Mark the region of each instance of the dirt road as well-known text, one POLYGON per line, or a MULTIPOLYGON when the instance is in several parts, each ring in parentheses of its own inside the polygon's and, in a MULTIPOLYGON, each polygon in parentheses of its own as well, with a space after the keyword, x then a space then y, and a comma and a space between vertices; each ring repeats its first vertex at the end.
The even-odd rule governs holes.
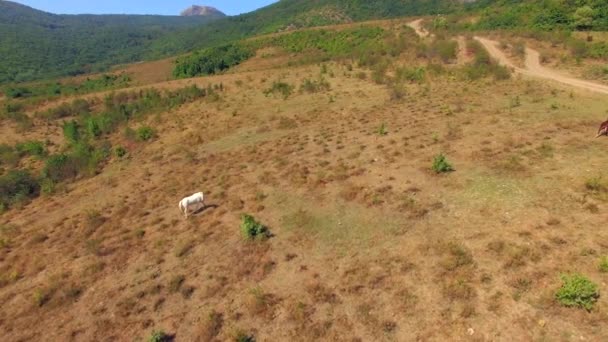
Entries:
MULTIPOLYGON (((608 94, 608 86, 593 82, 575 78, 568 76, 542 66, 540 62, 540 55, 538 51, 526 47, 526 51, 525 68, 515 66, 504 53, 498 47, 498 42, 489 39, 478 37, 473 37, 485 47, 492 57, 499 61, 499 63, 513 69, 517 73, 532 77, 542 78, 552 80, 564 84, 604 94, 608 94)), ((418 35, 424 38, 430 36, 429 32, 423 28, 422 23, 423 19, 418 19, 407 24, 415 30, 418 35)), ((461 36, 458 40, 461 51, 459 54, 459 62, 466 56, 462 53, 463 43, 463 38, 461 36)))
POLYGON ((504 53, 498 47, 498 42, 479 37, 475 37, 487 50, 493 58, 497 59, 501 64, 511 68, 516 72, 528 76, 547 79, 561 83, 596 92, 606 94, 608 94, 608 86, 567 76, 555 71, 542 66, 540 62, 540 55, 538 51, 528 48, 526 50, 525 68, 521 68, 514 65, 504 53))
POLYGON ((422 23, 423 19, 419 19, 408 23, 408 26, 414 29, 418 35, 424 38, 429 36, 429 32, 425 29, 423 28, 422 23))

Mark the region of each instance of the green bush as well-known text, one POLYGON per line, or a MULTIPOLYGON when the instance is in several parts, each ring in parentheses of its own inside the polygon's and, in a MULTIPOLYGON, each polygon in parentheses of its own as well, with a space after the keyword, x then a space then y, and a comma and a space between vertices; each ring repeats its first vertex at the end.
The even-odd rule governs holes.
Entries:
POLYGON ((212 75, 223 71, 241 63, 254 55, 254 51, 242 44, 235 44, 233 43, 217 47, 207 48, 197 52, 189 56, 180 58, 176 61, 176 65, 172 74, 177 78, 182 78, 193 77, 203 75, 212 75))
POLYGON ((20 170, 10 170, 7 174, 0 176, 0 205, 5 208, 9 207, 13 204, 18 202, 37 197, 40 192, 40 186, 38 182, 28 171, 20 170))
POLYGON ((155 137, 155 132, 151 127, 147 126, 142 126, 136 130, 136 134, 137 140, 142 141, 148 141, 155 137))
POLYGON ((163 331, 161 330, 155 330, 155 332, 154 330, 149 338, 148 337, 148 342, 167 342, 171 340, 171 337, 163 331))
POLYGON ((445 173, 449 172, 454 171, 454 169, 443 154, 439 154, 434 158, 432 166, 432 170, 436 172, 437 173, 445 173))
POLYGON ((75 120, 70 120, 72 121, 66 121, 63 126, 63 134, 65 139, 69 144, 73 144, 77 143, 80 139, 79 125, 78 124, 75 120))
POLYGON ((51 155, 46 161, 45 166, 42 171, 43 177, 47 178, 54 182, 60 182, 67 179, 75 178, 78 174, 78 167, 68 155, 64 154, 57 154, 55 155, 51 155))
POLYGON ((270 233, 267 227, 256 221, 254 217, 247 214, 242 215, 241 230, 242 233, 245 238, 250 240, 259 239, 265 239, 270 237, 270 233))
POLYGON ((426 78, 426 69, 423 67, 410 68, 405 67, 396 69, 396 79, 400 81, 419 82, 417 83, 423 82, 426 78))
POLYGON ((458 44, 456 41, 449 39, 436 39, 432 44, 430 48, 431 58, 436 56, 440 58, 443 63, 448 63, 453 61, 457 58, 458 48, 458 44))
POLYGON ((294 86, 284 82, 280 81, 274 81, 272 87, 270 88, 265 90, 264 93, 266 96, 270 96, 272 94, 276 95, 277 94, 281 95, 285 101, 293 92, 294 88, 294 86))
POLYGON ((302 83, 300 87, 300 91, 302 92, 315 93, 323 91, 327 91, 331 89, 331 86, 329 82, 323 77, 319 77, 319 79, 317 80, 305 79, 302 83))
POLYGON ((128 152, 127 151, 124 147, 120 146, 117 146, 115 150, 115 154, 118 158, 122 158, 127 155, 128 152))
POLYGON ((18 150, 21 155, 26 155, 33 156, 41 158, 46 156, 47 152, 44 146, 44 143, 39 141, 25 141, 27 142, 20 143, 16 145, 17 152, 18 150))
POLYGON ((557 291, 556 296, 557 301, 561 304, 568 307, 579 307, 587 310, 591 310, 594 304, 598 299, 600 295, 598 289, 598 285, 594 283, 585 276, 578 274, 574 274, 572 275, 562 275, 561 279, 563 282, 562 287, 557 291))

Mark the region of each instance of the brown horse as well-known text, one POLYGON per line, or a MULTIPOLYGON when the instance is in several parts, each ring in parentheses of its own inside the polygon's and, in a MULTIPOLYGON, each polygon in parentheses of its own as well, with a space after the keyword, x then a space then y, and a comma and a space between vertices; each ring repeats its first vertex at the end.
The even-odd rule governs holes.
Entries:
POLYGON ((604 122, 603 122, 600 127, 598 131, 598 133, 596 137, 597 138, 603 135, 604 135, 608 136, 608 120, 604 122))

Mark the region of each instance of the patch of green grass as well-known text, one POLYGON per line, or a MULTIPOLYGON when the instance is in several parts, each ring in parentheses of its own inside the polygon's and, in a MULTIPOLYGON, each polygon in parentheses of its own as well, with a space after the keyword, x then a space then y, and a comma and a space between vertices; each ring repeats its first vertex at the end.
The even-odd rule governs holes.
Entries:
POLYGON ((598 286, 586 277, 579 274, 574 274, 572 275, 562 275, 561 279, 563 283, 561 287, 555 295, 558 302, 564 306, 569 307, 579 307, 590 311, 600 296, 598 286))
POLYGON ((432 170, 439 174, 440 173, 445 173, 449 172, 454 171, 454 168, 448 161, 444 154, 439 154, 434 158, 432 166, 432 170))

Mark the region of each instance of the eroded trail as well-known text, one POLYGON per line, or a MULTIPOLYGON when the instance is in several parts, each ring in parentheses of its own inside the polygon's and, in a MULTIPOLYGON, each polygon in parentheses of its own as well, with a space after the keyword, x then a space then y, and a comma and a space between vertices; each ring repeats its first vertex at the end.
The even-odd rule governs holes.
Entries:
POLYGON ((540 62, 540 55, 538 51, 528 48, 526 50, 525 67, 521 68, 514 65, 504 53, 498 47, 498 42, 488 39, 479 37, 475 37, 487 50, 493 58, 497 59, 501 64, 511 68, 516 72, 528 76, 547 79, 572 86, 604 94, 608 94, 608 86, 585 80, 574 78, 542 66, 540 62))
MULTIPOLYGON (((498 42, 486 38, 478 37, 473 38, 480 42, 486 49, 492 57, 499 61, 499 63, 513 69, 516 72, 527 76, 547 79, 568 85, 604 94, 608 94, 608 86, 593 82, 568 76, 554 70, 542 66, 540 62, 540 53, 534 49, 526 48, 525 68, 517 67, 498 47, 498 42)), ((430 33, 422 27, 422 19, 418 19, 407 24, 415 30, 418 35, 424 38, 429 37, 430 33)), ((464 56, 462 52, 463 46, 463 37, 458 37, 460 51, 459 56, 459 64, 464 56)))

